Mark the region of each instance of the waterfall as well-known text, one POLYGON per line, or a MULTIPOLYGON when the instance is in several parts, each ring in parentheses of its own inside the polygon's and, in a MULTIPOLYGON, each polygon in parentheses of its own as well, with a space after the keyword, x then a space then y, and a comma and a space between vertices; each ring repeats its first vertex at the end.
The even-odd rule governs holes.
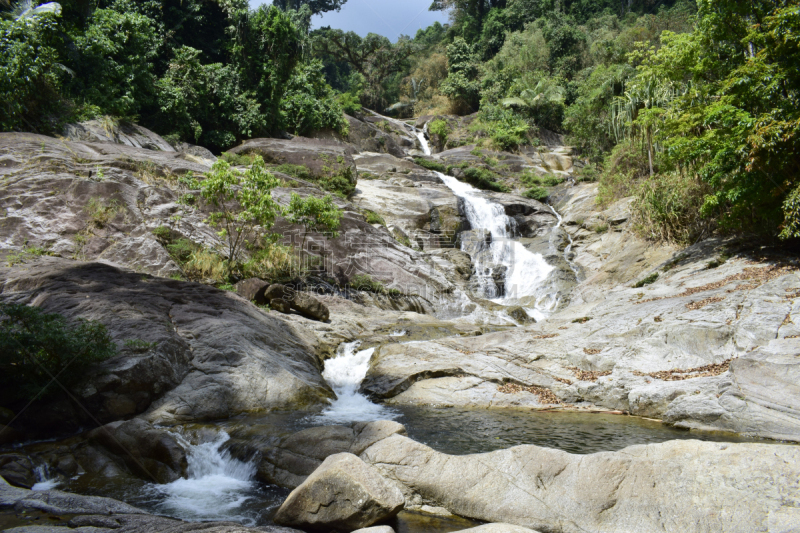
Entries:
POLYGON ((358 390, 368 371, 370 359, 374 352, 374 348, 357 351, 361 341, 340 344, 337 352, 337 356, 326 361, 324 366, 323 377, 333 389, 337 396, 318 418, 319 422, 339 424, 363 421, 370 421, 395 418, 400 415, 385 407, 372 402, 358 390))
POLYGON ((33 471, 36 482, 30 489, 36 491, 48 490, 56 488, 60 485, 60 481, 57 476, 52 475, 47 464, 43 464, 35 467, 34 472, 33 471))
POLYGON ((157 507, 167 515, 188 520, 232 520, 248 525, 255 525, 255 517, 241 509, 245 503, 252 498, 256 489, 255 476, 257 469, 255 463, 247 463, 234 458, 222 447, 230 438, 227 433, 221 432, 214 441, 193 445, 178 434, 179 441, 187 451, 187 477, 162 485, 151 485, 149 488, 152 495, 161 500, 157 507))

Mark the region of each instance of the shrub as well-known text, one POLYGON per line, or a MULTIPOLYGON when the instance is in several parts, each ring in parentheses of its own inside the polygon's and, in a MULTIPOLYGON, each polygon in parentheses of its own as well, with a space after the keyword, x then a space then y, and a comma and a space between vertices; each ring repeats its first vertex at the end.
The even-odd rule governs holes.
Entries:
POLYGON ((306 237, 309 232, 325 233, 333 238, 338 237, 338 230, 343 211, 336 206, 331 196, 327 195, 323 198, 309 196, 303 198, 292 192, 290 203, 283 212, 290 223, 302 225, 305 229, 301 248, 303 248, 306 237))
POLYGON ((530 188, 523 193, 524 197, 536 200, 542 202, 546 202, 549 196, 549 192, 544 188, 539 186, 535 186, 530 188))
POLYGON ((79 383, 86 374, 87 368, 93 364, 108 359, 116 354, 116 347, 103 324, 80 319, 70 325, 61 314, 47 314, 38 308, 14 304, 0 303, 0 392, 0 399, 3 403, 30 400, 51 395, 60 389, 59 384, 69 389, 79 383), (57 382, 50 382, 57 376, 57 382))
POLYGON ((649 275, 635 284, 634 284, 633 288, 640 288, 647 285, 654 283, 658 279, 659 275, 657 272, 653 272, 653 273, 649 275))
POLYGON ((277 244, 255 251, 251 258, 241 265, 243 277, 248 278, 255 277, 274 282, 287 281, 299 276, 303 276, 306 272, 305 266, 294 252, 291 246, 277 244))
POLYGON ((438 136, 439 139, 442 146, 446 146, 449 133, 450 135, 451 130, 449 126, 445 120, 438 119, 430 122, 428 126, 428 130, 430 134, 438 136))
POLYGON ((485 169, 473 167, 464 168, 463 170, 466 182, 469 183, 475 187, 484 190, 488 190, 498 192, 509 192, 510 189, 505 185, 495 181, 496 175, 490 171, 485 169))
POLYGON ((447 171, 447 166, 442 162, 437 160, 418 157, 414 157, 414 162, 418 165, 424 168, 444 173, 447 171))
POLYGON ((193 188, 198 188, 202 197, 212 210, 208 217, 208 223, 220 229, 218 233, 227 243, 227 269, 229 274, 238 263, 242 250, 246 244, 270 229, 281 209, 271 196, 272 190, 279 185, 279 181, 267 171, 262 158, 257 155, 251 167, 243 173, 233 168, 223 160, 216 161, 202 182, 197 182, 192 179, 183 179, 193 188))

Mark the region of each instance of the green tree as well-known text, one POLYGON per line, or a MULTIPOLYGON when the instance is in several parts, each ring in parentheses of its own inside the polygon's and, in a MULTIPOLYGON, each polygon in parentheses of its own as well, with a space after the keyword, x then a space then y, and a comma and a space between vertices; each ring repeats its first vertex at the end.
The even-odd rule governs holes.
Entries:
POLYGON ((255 156, 252 165, 244 172, 237 170, 221 159, 215 162, 211 170, 200 183, 188 179, 188 183, 191 188, 200 190, 200 194, 211 210, 207 220, 209 224, 219 229, 218 234, 227 244, 227 263, 226 267, 228 276, 239 263, 243 249, 257 237, 272 237, 268 233, 280 212, 280 208, 271 195, 273 189, 279 185, 280 181, 268 172, 261 156, 255 156))
POLYGON ((116 347, 103 324, 95 321, 78 320, 70 325, 61 314, 47 314, 35 307, 0 302, 0 403, 6 405, 11 402, 31 400, 48 396, 61 390, 59 384, 69 389, 78 384, 85 375, 87 367, 116 355, 116 347))
POLYGON ((21 11, 6 19, 0 18, 0 128, 4 131, 26 130, 37 131, 49 131, 45 115, 58 112, 59 107, 63 106, 60 95, 61 84, 67 70, 58 61, 59 36, 57 19, 61 13, 59 9, 37 11, 30 9, 21 11))
POLYGON ((102 113, 123 117, 134 117, 155 101, 153 61, 156 57, 158 42, 152 19, 134 12, 120 12, 113 9, 96 9, 88 21, 88 27, 72 36, 79 59, 75 64, 76 75, 68 90, 80 100, 82 104, 96 106, 102 113))
POLYGON ((319 57, 327 57, 346 63, 353 69, 364 77, 364 86, 362 94, 362 104, 373 109, 383 109, 386 105, 383 88, 385 81, 406 67, 408 58, 415 49, 413 44, 408 38, 401 38, 394 45, 385 37, 371 33, 363 38, 355 33, 327 28, 316 32, 313 43, 315 54, 319 57))
POLYGON ((346 2, 348 0, 273 0, 273 5, 285 11, 290 10, 298 10, 305 6, 309 7, 312 13, 315 14, 331 11, 339 11, 346 2))
POLYGON ((323 198, 319 198, 309 195, 305 199, 296 194, 292 193, 290 202, 284 211, 287 220, 294 224, 302 225, 305 229, 301 249, 303 249, 308 232, 324 233, 333 238, 338 237, 338 231, 343 211, 336 206, 331 195, 327 195, 323 198))
POLYGON ((440 91, 462 109, 473 110, 478 107, 480 92, 480 63, 475 48, 459 37, 447 47, 448 71, 448 76, 440 85, 440 91))
POLYGON ((299 135, 308 135, 313 131, 326 129, 342 132, 347 131, 348 124, 343 115, 343 111, 337 100, 334 92, 325 80, 322 63, 317 59, 302 65, 298 66, 288 85, 280 104, 280 110, 283 127, 292 134, 299 135))

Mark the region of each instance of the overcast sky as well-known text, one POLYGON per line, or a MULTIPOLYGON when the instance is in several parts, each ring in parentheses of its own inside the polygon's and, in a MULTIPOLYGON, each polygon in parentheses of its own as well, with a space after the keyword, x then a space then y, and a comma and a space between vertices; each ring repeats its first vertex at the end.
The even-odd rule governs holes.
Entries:
MULTIPOLYGON (((394 41, 402 34, 414 36, 418 29, 425 28, 437 21, 445 24, 448 19, 446 12, 433 12, 427 11, 433 0, 348 0, 339 12, 334 11, 312 17, 313 28, 329 26, 347 31, 353 31, 363 36, 370 32, 384 35, 394 41)), ((263 4, 270 4, 272 0, 250 0, 251 8, 263 4)))

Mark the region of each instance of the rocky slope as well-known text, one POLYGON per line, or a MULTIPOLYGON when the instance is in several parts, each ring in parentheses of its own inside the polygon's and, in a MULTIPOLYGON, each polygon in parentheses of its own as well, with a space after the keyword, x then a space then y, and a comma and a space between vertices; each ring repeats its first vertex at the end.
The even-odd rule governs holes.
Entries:
MULTIPOLYGON (((327 272, 305 282, 329 313, 328 321, 263 309, 230 291, 187 281, 183 266, 153 232, 159 228, 211 251, 224 249, 216 230, 205 223, 207 212, 186 205, 181 176, 207 173, 214 157, 196 146, 172 146, 153 133, 130 124, 108 131, 99 122, 74 126, 64 139, 0 132, 0 258, 0 299, 104 323, 120 349, 117 356, 92 369, 73 401, 37 402, 16 417, 1 411, 3 444, 103 426, 56 443, 40 443, 0 453, 0 473, 15 485, 32 486, 34 466, 48 464, 63 475, 143 476, 141 464, 162 483, 185 475, 185 450, 159 426, 222 419, 249 412, 324 405, 334 394, 320 373, 341 342, 361 341, 362 348, 375 348, 361 391, 389 404, 539 409, 619 410, 689 429, 707 429, 800 442, 800 335, 798 263, 790 256, 765 254, 754 245, 709 239, 682 250, 645 242, 632 233, 629 200, 598 207, 596 185, 567 182, 552 191, 552 207, 520 196, 520 173, 571 175, 576 163, 558 140, 516 155, 456 146, 433 156, 438 162, 489 169, 515 193, 485 193, 513 222, 519 242, 553 266, 541 288, 552 314, 535 324, 524 310, 484 299, 476 291, 476 257, 487 252, 487 231, 469 227, 464 202, 431 171, 414 163, 421 147, 411 127, 379 117, 350 117, 350 137, 321 133, 314 139, 252 139, 232 152, 263 155, 271 165, 297 164, 319 174, 342 171, 351 178, 356 192, 335 202, 344 212, 339 238, 313 234, 304 240, 323 260, 327 272), (400 292, 348 290, 347 282, 362 273, 400 292), (138 451, 126 456, 118 442, 138 451)), ((671 442, 582 457, 531 446, 473 456, 449 457, 404 437, 400 424, 381 422, 372 426, 317 429, 256 445, 245 432, 233 435, 230 451, 258 458, 259 480, 297 488, 330 454, 356 454, 402 491, 409 506, 428 506, 487 521, 502 521, 543 531, 785 531, 797 522, 797 449, 791 446, 671 442)), ((190 527, 112 503, 77 498, 56 514, 70 515, 70 526, 127 531, 180 531, 190 527)), ((0 508, 51 509, 68 496, 56 491, 33 493, 0 484, 0 508)), ((275 171, 285 184, 273 192, 278 203, 286 204, 291 194, 324 196, 319 184, 275 171)), ((298 243, 300 228, 280 218, 274 226, 287 243, 298 243)), ((249 531, 229 524, 209 524, 208 531, 249 531)))

